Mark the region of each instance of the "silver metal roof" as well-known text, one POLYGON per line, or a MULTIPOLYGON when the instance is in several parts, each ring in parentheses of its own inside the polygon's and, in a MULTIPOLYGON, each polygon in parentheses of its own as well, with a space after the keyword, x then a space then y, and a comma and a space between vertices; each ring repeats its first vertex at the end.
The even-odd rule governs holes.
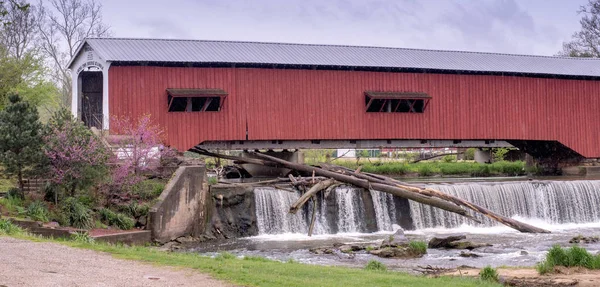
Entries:
POLYGON ((600 59, 520 55, 472 52, 427 50, 398 48, 327 45, 216 41, 194 40, 142 39, 116 38, 92 38, 86 40, 80 48, 87 43, 105 60, 113 62, 170 62, 193 63, 270 64, 349 67, 366 68, 404 68, 480 72, 502 72, 513 73, 600 77, 600 59))

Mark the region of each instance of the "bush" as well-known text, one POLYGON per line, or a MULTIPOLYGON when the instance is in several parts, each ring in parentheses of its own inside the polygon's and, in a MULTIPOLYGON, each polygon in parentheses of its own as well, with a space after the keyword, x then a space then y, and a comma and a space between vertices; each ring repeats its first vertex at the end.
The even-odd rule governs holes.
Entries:
POLYGON ((23 200, 19 197, 8 196, 5 198, 0 198, 0 205, 1 205, 8 211, 12 213, 23 213, 23 200))
POLYGON ((143 180, 133 186, 132 193, 138 195, 140 199, 145 200, 152 200, 158 198, 164 189, 165 184, 159 181, 155 180, 143 180))
POLYGON ((482 164, 478 166, 475 171, 472 172, 471 175, 477 177, 486 177, 491 175, 491 171, 489 165, 490 164, 482 164))
POLYGON ((38 221, 47 222, 49 221, 48 216, 48 211, 47 207, 44 202, 39 201, 35 201, 31 203, 30 203, 26 210, 26 215, 33 220, 38 221))
POLYGON ((455 162, 457 158, 456 157, 455 155, 447 155, 442 158, 442 161, 448 163, 455 162))
POLYGON ((87 207, 81 203, 75 198, 71 197, 65 199, 61 205, 62 216, 65 216, 60 220, 64 220, 63 224, 67 225, 82 229, 91 229, 94 225, 94 221, 92 215, 92 211, 87 207))
POLYGON ((426 243, 422 241, 410 241, 409 244, 409 249, 414 253, 417 255, 422 255, 427 253, 427 243, 426 243))
POLYGON ((374 260, 370 260, 365 267, 366 270, 375 271, 387 271, 387 267, 382 263, 378 261, 374 260))
POLYGON ((433 168, 429 165, 425 164, 426 165, 422 165, 418 168, 418 172, 420 176, 430 176, 434 174, 434 172, 433 168))
POLYGON ((476 149, 477 148, 469 148, 465 151, 464 155, 464 159, 467 160, 474 160, 474 156, 476 149))
POLYGON ((106 208, 100 209, 100 220, 104 223, 108 225, 116 227, 123 230, 128 230, 133 228, 135 224, 134 220, 124 214, 120 213, 113 212, 113 211, 106 208))
POLYGON ((498 282, 498 277, 497 270, 488 265, 480 271, 479 275, 481 280, 485 281, 498 282))
POLYGON ((14 224, 10 221, 7 219, 0 219, 0 234, 11 235, 22 233, 23 231, 20 227, 14 224))
POLYGON ((7 192, 7 197, 10 197, 16 199, 24 200, 24 195, 19 188, 15 187, 11 187, 7 192))
POLYGON ((553 272, 555 266, 574 267, 578 266, 590 269, 600 269, 600 255, 592 255, 585 249, 577 246, 573 246, 567 249, 562 248, 558 245, 554 245, 549 251, 544 261, 537 264, 536 268, 539 273, 542 274, 553 272))
POLYGON ((44 195, 44 199, 45 201, 57 203, 58 199, 61 198, 60 191, 59 187, 57 185, 50 182, 47 182, 44 186, 42 190, 42 191, 44 195))

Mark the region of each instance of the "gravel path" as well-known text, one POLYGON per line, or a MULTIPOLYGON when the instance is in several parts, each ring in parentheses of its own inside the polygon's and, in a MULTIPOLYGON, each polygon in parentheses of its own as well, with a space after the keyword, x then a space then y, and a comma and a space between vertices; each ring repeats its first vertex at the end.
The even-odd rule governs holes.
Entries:
POLYGON ((193 270, 164 267, 157 267, 133 261, 116 259, 107 254, 88 250, 73 248, 58 244, 33 242, 5 237, 0 237, 0 287, 29 286, 204 286, 209 287, 216 286, 232 286, 193 270))

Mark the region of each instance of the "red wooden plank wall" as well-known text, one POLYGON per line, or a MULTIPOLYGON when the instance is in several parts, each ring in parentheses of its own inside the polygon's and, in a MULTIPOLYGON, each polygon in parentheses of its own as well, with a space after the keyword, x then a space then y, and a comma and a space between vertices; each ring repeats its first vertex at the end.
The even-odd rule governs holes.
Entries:
POLYGON ((166 129, 169 144, 183 151, 205 140, 246 140, 246 126, 249 140, 372 139, 494 139, 557 140, 586 157, 595 158, 600 157, 600 81, 550 79, 504 76, 398 73, 350 71, 294 70, 234 68, 200 68, 137 66, 111 66, 109 73, 109 102, 111 116, 126 116, 135 117, 148 113, 166 129), (167 113, 167 88, 220 88, 230 93, 221 112, 167 113), (424 114, 382 113, 366 113, 364 95, 365 90, 426 92, 433 97, 424 114))

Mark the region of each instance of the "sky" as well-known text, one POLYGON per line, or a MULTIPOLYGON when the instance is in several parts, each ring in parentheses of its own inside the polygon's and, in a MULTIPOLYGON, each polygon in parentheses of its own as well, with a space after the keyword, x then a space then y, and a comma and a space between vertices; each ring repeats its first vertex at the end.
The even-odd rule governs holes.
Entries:
POLYGON ((377 46, 445 50, 459 50, 519 54, 554 55, 560 50, 564 41, 569 40, 572 34, 580 28, 578 10, 588 0, 253 0, 99 0, 103 6, 104 22, 110 26, 114 37, 221 40, 377 46))

